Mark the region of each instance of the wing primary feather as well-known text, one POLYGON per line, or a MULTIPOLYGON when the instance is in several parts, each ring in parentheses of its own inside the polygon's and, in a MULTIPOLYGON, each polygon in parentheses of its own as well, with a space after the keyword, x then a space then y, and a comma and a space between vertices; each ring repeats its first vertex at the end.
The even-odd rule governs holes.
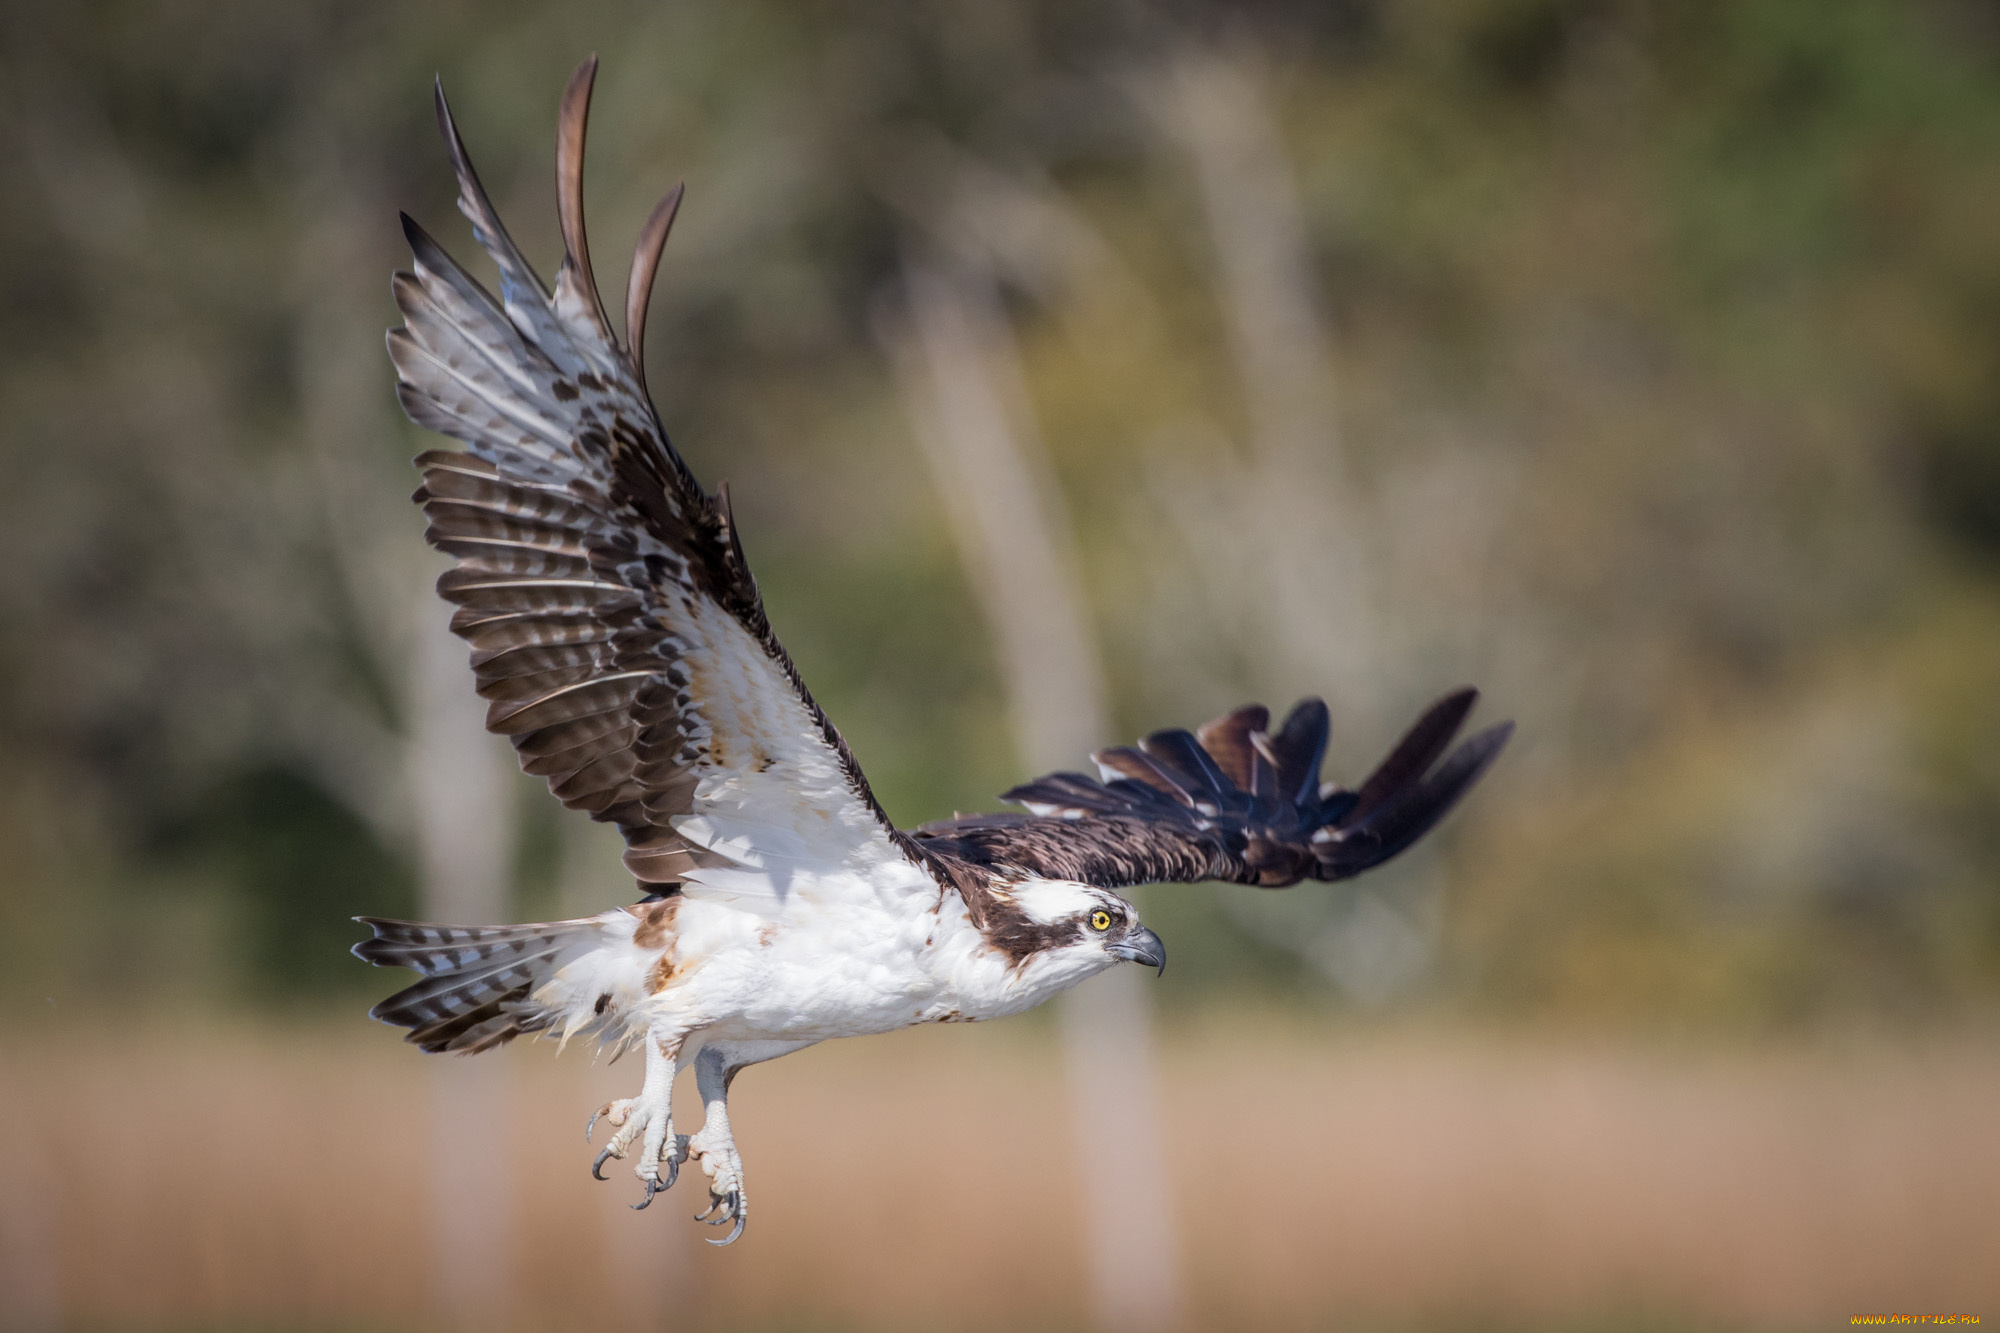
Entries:
POLYGON ((521 367, 526 364, 554 374, 554 363, 536 344, 523 338, 504 312, 503 305, 472 275, 468 272, 407 213, 401 215, 406 241, 410 244, 425 298, 437 305, 439 283, 456 301, 452 309, 440 312, 464 330, 482 334, 481 353, 525 392, 534 393, 537 386, 521 367), (503 345, 508 356, 496 355, 496 344, 503 345))
POLYGON ((625 320, 628 358, 642 392, 647 392, 643 354, 643 338, 652 290, 664 248, 685 193, 685 182, 676 184, 658 203, 649 217, 636 243, 627 285, 625 320))
POLYGON ((1247 791, 1253 790, 1255 753, 1250 741, 1251 734, 1264 732, 1268 727, 1270 711, 1262 705, 1253 703, 1242 706, 1201 726, 1196 738, 1217 764, 1237 786, 1247 791))
POLYGON ((473 443, 490 450, 484 439, 490 427, 464 420, 463 414, 436 399, 432 389, 440 379, 453 383, 469 398, 488 410, 494 420, 504 421, 525 435, 514 446, 552 465, 560 465, 569 448, 569 432, 544 417, 532 414, 516 395, 502 394, 453 368, 429 351, 403 328, 388 333, 387 345, 392 361, 408 385, 420 385, 432 405, 465 422, 466 428, 479 433, 473 443), (538 437, 539 444, 530 444, 527 436, 538 437))
POLYGON ((1227 803, 1229 797, 1236 792, 1235 785, 1190 733, 1183 729, 1171 728, 1154 732, 1140 741, 1138 748, 1157 763, 1171 768, 1190 784, 1194 784, 1201 790, 1190 794, 1205 794, 1219 803, 1227 803))
POLYGON ((1393 858, 1423 836, 1449 812, 1492 764, 1513 733, 1513 722, 1503 722, 1482 731, 1458 747, 1434 773, 1387 798, 1363 823, 1335 830, 1329 843, 1315 839, 1315 853, 1321 864, 1321 877, 1334 880, 1349 878, 1393 858))
POLYGON ((561 800, 625 831, 635 873, 651 885, 727 862, 721 853, 685 849, 671 821, 696 809, 702 781, 717 774, 767 800, 826 815, 826 860, 898 858, 927 869, 935 865, 884 814, 846 743, 816 703, 770 628, 725 490, 709 496, 672 446, 644 388, 643 337, 650 296, 684 190, 679 184, 657 204, 636 243, 625 295, 625 348, 610 328, 588 247, 582 180, 596 57, 578 65, 561 96, 556 143, 557 203, 565 254, 551 290, 509 234, 477 174, 439 81, 433 107, 458 185, 457 205, 499 274, 485 287, 410 218, 402 222, 415 262, 391 284, 405 324, 388 337, 399 401, 414 422, 466 442, 468 451, 429 452, 421 458, 427 539, 456 560, 436 586, 454 606, 449 624, 469 644, 489 729, 504 735, 561 800), (843 781, 826 783, 829 760, 843 781))
POLYGON ((403 229, 413 255, 415 273, 394 275, 391 287, 399 308, 407 313, 411 299, 423 301, 442 322, 457 325, 457 331, 476 347, 493 366, 525 392, 533 392, 534 385, 524 368, 530 366, 552 372, 553 364, 533 344, 525 341, 492 294, 457 262, 407 214, 401 214, 403 229))
POLYGON ((1300 806, 1308 805, 1318 793, 1319 777, 1330 730, 1330 720, 1326 704, 1318 697, 1309 697, 1299 701, 1291 710, 1279 732, 1269 740, 1278 772, 1278 788, 1282 798, 1300 806))
POLYGON ((1427 772, 1449 745, 1479 696, 1477 690, 1468 687, 1451 693, 1436 701, 1418 720, 1360 788, 1348 822, 1355 825, 1367 820, 1378 805, 1395 796, 1407 785, 1427 772))
POLYGON ((1114 774, 1124 779, 1138 782, 1171 798, 1179 805, 1190 809, 1194 807, 1194 796, 1182 778, 1149 755, 1136 748, 1120 746, 1093 752, 1092 759, 1109 780, 1114 774))
POLYGON ((533 294, 545 311, 548 300, 547 289, 501 223, 477 175, 451 113, 440 78, 435 83, 435 112, 460 188, 459 208, 474 225, 476 237, 497 263, 502 275, 502 298, 511 313, 521 297, 533 294))
POLYGON ((557 163, 559 219, 566 252, 557 280, 555 303, 559 310, 572 311, 589 320, 606 343, 616 346, 595 282, 587 242, 583 203, 583 173, 589 108, 598 62, 596 54, 586 57, 574 71, 562 97, 558 120, 557 163))
MULTIPOLYGON (((496 465, 468 451, 451 449, 436 449, 425 451, 415 456, 412 464, 426 471, 435 468, 454 472, 488 481, 499 480, 501 475, 496 465)), ((566 488, 548 486, 534 487, 566 495, 566 488)))
POLYGON ((917 830, 924 847, 949 862, 1086 881, 1110 888, 1146 882, 1218 879, 1281 889, 1307 879, 1348 879, 1400 853, 1435 826, 1490 767, 1512 734, 1511 722, 1488 727, 1439 761, 1477 696, 1461 689, 1432 704, 1357 792, 1316 781, 1329 727, 1325 705, 1311 697, 1295 706, 1275 738, 1261 728, 1269 714, 1252 704, 1212 721, 1197 736, 1171 729, 1150 734, 1137 748, 1117 747, 1096 754, 1103 783, 1076 773, 1055 772, 1011 789, 1002 798, 1027 806, 1030 813, 962 816, 917 830), (1244 766, 1244 785, 1227 769, 1244 766))
MULTIPOLYGON (((1039 813, 1068 813, 1075 812, 1118 813, 1131 808, 1133 801, 1129 795, 1115 792, 1081 774, 1060 771, 1003 792, 1000 799, 1025 806, 1039 813)), ((1153 793, 1153 789, 1134 784, 1138 791, 1146 793, 1141 799, 1150 803, 1159 799, 1153 793)))

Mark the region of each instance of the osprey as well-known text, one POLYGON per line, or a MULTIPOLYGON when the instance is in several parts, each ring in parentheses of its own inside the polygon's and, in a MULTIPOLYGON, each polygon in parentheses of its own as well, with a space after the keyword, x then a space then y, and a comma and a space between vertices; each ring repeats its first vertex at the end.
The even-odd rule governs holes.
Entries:
POLYGON ((576 70, 561 103, 556 157, 564 256, 551 293, 511 241, 477 178, 439 87, 435 104, 465 213, 500 274, 498 301, 406 215, 415 268, 392 281, 405 326, 387 335, 402 405, 413 421, 468 445, 419 456, 428 541, 458 561, 438 582, 488 708, 487 720, 563 803, 619 828, 642 899, 583 919, 520 925, 441 925, 362 917, 374 934, 352 951, 366 962, 412 968, 421 978, 372 1009, 427 1052, 479 1053, 527 1033, 643 1047, 646 1069, 639 1093, 598 1109, 613 1133, 590 1167, 634 1155, 646 1206, 692 1156, 710 1180, 707 1220, 740 1235, 747 1217, 743 1164, 730 1132, 726 1099, 737 1071, 829 1039, 1018 1014, 1122 960, 1164 969, 1164 945, 1115 890, 1148 882, 1228 881, 1272 888, 1351 877, 1398 854, 1433 826, 1490 765, 1511 732, 1503 723, 1446 752, 1477 697, 1467 688, 1436 702, 1358 789, 1319 780, 1329 715, 1319 699, 1301 701, 1275 730, 1265 707, 1247 704, 1191 733, 1172 729, 1093 755, 1099 777, 1055 772, 1004 794, 1028 812, 966 816, 905 831, 888 819, 841 734, 815 702, 770 628, 723 490, 706 493, 670 444, 646 389, 641 339, 652 281, 683 191, 669 192, 640 232, 626 295, 624 344, 613 334, 594 282, 582 214, 582 163, 594 57, 576 70), (678 1070, 692 1064, 706 1120, 693 1136, 675 1133, 669 1093, 678 1070))

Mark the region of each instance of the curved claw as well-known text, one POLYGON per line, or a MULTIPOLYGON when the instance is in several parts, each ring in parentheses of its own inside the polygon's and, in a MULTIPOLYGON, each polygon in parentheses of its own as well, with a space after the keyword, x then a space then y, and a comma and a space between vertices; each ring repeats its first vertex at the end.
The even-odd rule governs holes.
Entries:
MULTIPOLYGON (((693 1220, 700 1222, 708 1220, 725 1202, 724 1198, 711 1195, 711 1205, 704 1211, 693 1216, 693 1220)), ((710 1225, 716 1225, 725 1219, 719 1219, 710 1225)))
MULTIPOLYGON (((665 1181, 657 1186, 659 1190, 664 1191, 672 1188, 677 1179, 680 1166, 680 1159, 670 1155, 666 1160, 667 1166, 667 1175, 665 1181)), ((651 1196, 649 1192, 649 1201, 651 1196)))
POLYGON ((591 1115, 587 1123, 586 1132, 586 1144, 591 1142, 596 1120, 602 1115, 607 1108, 601 1107, 591 1115))
POLYGON ((671 1186, 671 1181, 665 1186, 655 1177, 641 1177, 645 1188, 645 1196, 641 1202, 630 1206, 633 1210, 642 1210, 649 1206, 656 1194, 671 1186))
POLYGON ((734 1227, 727 1237, 720 1239, 708 1239, 709 1244, 719 1247, 727 1246, 740 1237, 744 1230, 747 1220, 747 1211, 741 1207, 740 1194, 733 1192, 730 1197, 735 1213, 734 1227))
POLYGON ((601 1175, 601 1168, 604 1162, 614 1155, 612 1147, 608 1147, 600 1152, 594 1161, 590 1170, 591 1176, 600 1181, 608 1180, 601 1175))

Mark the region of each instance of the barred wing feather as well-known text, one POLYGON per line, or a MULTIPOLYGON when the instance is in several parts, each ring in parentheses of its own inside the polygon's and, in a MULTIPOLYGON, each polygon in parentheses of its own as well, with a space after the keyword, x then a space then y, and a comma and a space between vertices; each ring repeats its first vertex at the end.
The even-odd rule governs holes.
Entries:
POLYGON ((545 777, 557 798, 624 832, 627 865, 645 888, 781 898, 799 874, 905 865, 910 884, 934 886, 879 808, 843 739, 814 702, 772 632, 734 530, 726 492, 706 493, 668 442, 645 388, 640 351, 647 294, 681 191, 664 198, 640 237, 626 301, 628 347, 613 336, 595 287, 583 228, 581 159, 594 60, 580 68, 563 97, 558 140, 559 200, 565 255, 552 293, 520 254, 483 191, 439 89, 436 110, 460 185, 459 205, 500 274, 497 300, 411 219, 403 219, 415 265, 393 281, 405 325, 387 336, 401 403, 412 420, 469 446, 420 456, 428 540, 457 560, 437 588, 455 607, 450 626, 467 641, 489 728, 510 738, 526 771, 545 777))
POLYGON ((1491 765, 1513 731, 1511 722, 1489 727, 1445 755, 1477 698, 1476 691, 1464 688, 1434 703, 1358 790, 1319 780, 1328 732, 1328 710, 1318 698, 1301 701, 1274 734, 1263 705, 1245 705, 1191 733, 1178 729, 1156 732, 1132 747, 1114 747, 1094 754, 1100 778, 1067 772, 1048 775, 1002 794, 1030 812, 965 816, 915 829, 917 843, 931 854, 998 873, 1068 879, 1111 888, 1151 882, 1231 881, 1273 888, 1353 877, 1399 854, 1435 825, 1491 765))

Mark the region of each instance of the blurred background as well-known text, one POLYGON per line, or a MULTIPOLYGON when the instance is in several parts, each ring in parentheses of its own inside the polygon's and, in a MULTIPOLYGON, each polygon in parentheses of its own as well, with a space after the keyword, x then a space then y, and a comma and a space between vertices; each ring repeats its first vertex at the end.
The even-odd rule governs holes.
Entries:
POLYGON ((615 834, 564 813, 493 744, 438 745, 474 704, 407 493, 424 437, 401 420, 382 343, 404 208, 472 263, 429 100, 439 74, 490 190, 531 258, 554 270, 553 110, 576 60, 602 54, 587 181, 600 282, 619 292, 627 245, 662 190, 687 180, 646 343, 660 415, 702 480, 726 480, 775 626, 902 825, 993 806, 1036 750, 993 589, 1008 553, 981 548, 945 442, 1002 438, 1040 508, 1023 567, 1058 572, 1102 706, 1067 723, 1085 748, 1320 693, 1334 711, 1329 777, 1358 779, 1430 698, 1468 681, 1520 729, 1504 760, 1437 837, 1360 883, 1283 893, 1159 887, 1138 895, 1175 968, 1147 988, 1175 1297, 1144 1319, 1195 1328, 1803 1330, 1872 1311, 2000 1313, 2000 383, 2000 10, 1976 0, 1330 0, 1315 4, 972 3, 103 3, 0 9, 0 1099, 0 1328, 410 1330, 444 1326, 810 1329, 1092 1327, 1076 1164, 1118 1144, 1078 1142, 1054 1015, 820 1047, 748 1076, 733 1108, 760 1212, 740 1245, 710 1252, 673 1204, 638 1217, 586 1176, 580 1121, 636 1071, 513 1049, 449 1085, 363 1012, 397 982, 348 958, 356 912, 407 916, 438 900, 439 773, 484 852, 477 885, 512 920, 582 913, 623 899, 615 834), (441 1145, 472 1143, 494 1163, 465 1194, 430 1168, 441 1145))

